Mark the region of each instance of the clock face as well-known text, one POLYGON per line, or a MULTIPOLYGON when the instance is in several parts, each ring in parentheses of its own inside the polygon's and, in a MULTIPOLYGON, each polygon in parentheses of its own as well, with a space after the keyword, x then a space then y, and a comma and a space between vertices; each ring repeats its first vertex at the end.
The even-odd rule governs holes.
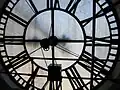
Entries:
POLYGON ((118 45, 119 38, 118 25, 115 12, 111 5, 111 2, 106 2, 106 0, 92 0, 94 1, 88 0, 10 0, 5 3, 1 17, 0 22, 0 52, 3 66, 4 66, 10 77, 10 78, 22 88, 28 90, 87 90, 91 90, 96 89, 102 84, 113 69, 116 63, 118 57, 118 53, 119 43, 118 45))

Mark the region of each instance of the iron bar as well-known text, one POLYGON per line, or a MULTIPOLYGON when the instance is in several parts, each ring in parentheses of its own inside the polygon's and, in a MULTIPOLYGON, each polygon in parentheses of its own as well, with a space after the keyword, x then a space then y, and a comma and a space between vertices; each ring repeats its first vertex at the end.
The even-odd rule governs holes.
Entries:
POLYGON ((96 0, 93 0, 93 16, 92 29, 92 59, 91 72, 91 79, 90 86, 90 90, 92 90, 93 86, 93 74, 94 66, 95 56, 94 58, 95 52, 95 35, 96 21, 96 0))
MULTIPOLYGON (((54 37, 54 9, 53 4, 53 0, 51 0, 51 19, 52 31, 52 37, 54 37)), ((54 45, 52 45, 52 60, 53 58, 52 63, 54 67, 54 60, 55 56, 54 53, 55 55, 54 50, 54 45)), ((54 87, 54 86, 53 85, 53 87, 54 87)))
MULTIPOLYGON (((54 60, 58 60, 69 61, 74 61, 78 60, 83 61, 92 61, 90 60, 86 60, 88 59, 84 60, 83 60, 79 58, 54 58, 54 60)), ((52 60, 52 58, 48 58, 38 57, 32 57, 34 56, 30 57, 34 59, 40 59, 38 60, 43 59, 48 60, 52 60)), ((114 60, 112 59, 100 59, 98 60, 98 59, 94 61, 109 61, 114 62, 114 60)), ((10 58, 14 58, 16 56, 1 56, 4 58, 9 57, 10 58)), ((120 62, 120 60, 116 60, 119 62, 120 62)))
POLYGON ((75 53, 68 49, 60 46, 61 45, 59 45, 55 47, 61 50, 66 52, 67 53, 76 57, 79 57, 80 55, 75 53))

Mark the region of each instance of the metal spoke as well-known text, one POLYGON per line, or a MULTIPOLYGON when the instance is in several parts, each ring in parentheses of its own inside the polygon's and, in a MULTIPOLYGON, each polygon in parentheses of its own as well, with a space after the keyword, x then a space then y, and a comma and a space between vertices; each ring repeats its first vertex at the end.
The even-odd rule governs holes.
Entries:
MULTIPOLYGON (((59 61, 57 60, 68 61, 76 61, 80 59, 72 58, 54 58, 54 60, 55 60, 59 61)), ((53 58, 49 58, 37 57, 30 57, 36 59, 42 59, 40 60, 45 59, 47 61, 53 60, 51 59, 53 58)), ((82 61, 83 61, 83 60, 82 59, 82 61)))
POLYGON ((30 53, 28 54, 30 55, 41 49, 41 51, 43 56, 44 62, 45 60, 46 67, 48 67, 47 62, 45 59, 45 57, 44 53, 42 49, 42 47, 40 47, 36 49, 30 53))
MULTIPOLYGON (((8 39, 4 38, 6 39, 0 39, 0 42, 6 41, 13 42, 17 41, 15 42, 19 41, 23 42, 21 41, 26 42, 41 42, 41 40, 37 39, 28 39, 24 40, 11 38, 12 39, 6 38, 8 39)), ((58 43, 84 43, 86 41, 82 40, 70 40, 58 39, 58 43)), ((10 35, 10 37, 11 37, 11 36, 10 35)))
POLYGON ((91 70, 91 76, 90 89, 91 90, 93 89, 93 77, 94 73, 93 75, 94 71, 93 73, 94 68, 95 58, 95 37, 96 23, 96 2, 97 1, 93 0, 93 16, 92 29, 92 57, 91 70))
POLYGON ((28 54, 30 55, 42 48, 43 47, 40 47, 34 50, 30 53, 28 54))
POLYGON ((28 54, 30 55, 34 53, 40 49, 41 49, 41 51, 43 56, 44 62, 45 60, 46 67, 48 67, 47 62, 45 59, 45 57, 44 53, 42 49, 42 47, 40 47, 36 49, 30 53, 28 54))
MULTIPOLYGON (((51 6, 51 20, 52 32, 52 37, 54 37, 54 19, 55 13, 54 15, 55 11, 54 13, 53 2, 53 0, 51 0, 51 4, 50 2, 51 6)), ((54 60, 55 56, 54 53, 55 55, 54 50, 54 45, 52 45, 51 49, 52 47, 52 59, 53 57, 52 63, 54 67, 54 60)))
POLYGON ((84 40, 68 40, 62 39, 58 39, 58 43, 84 43, 86 41, 84 40))
POLYGON ((68 49, 63 47, 64 46, 59 45, 55 47, 57 47, 57 48, 62 50, 65 51, 65 52, 70 54, 76 57, 79 57, 79 54, 77 54, 68 49))

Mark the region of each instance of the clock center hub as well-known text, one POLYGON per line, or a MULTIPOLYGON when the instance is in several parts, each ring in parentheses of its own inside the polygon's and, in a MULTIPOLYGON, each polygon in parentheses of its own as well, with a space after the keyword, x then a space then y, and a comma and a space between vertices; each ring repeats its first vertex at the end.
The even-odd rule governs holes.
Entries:
POLYGON ((50 36, 49 39, 49 44, 52 46, 56 46, 58 42, 58 38, 55 36, 50 36))
POLYGON ((56 46, 58 42, 58 38, 55 36, 50 36, 49 38, 45 38, 41 40, 40 44, 42 48, 46 51, 50 50, 49 49, 49 46, 56 46))

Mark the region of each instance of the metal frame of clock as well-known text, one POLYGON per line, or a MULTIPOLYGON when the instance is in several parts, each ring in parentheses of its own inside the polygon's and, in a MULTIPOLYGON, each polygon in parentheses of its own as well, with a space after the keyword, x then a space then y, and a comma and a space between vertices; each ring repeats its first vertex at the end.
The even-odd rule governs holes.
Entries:
MULTIPOLYGON (((47 3, 46 4, 45 8, 39 11, 34 3, 35 0, 25 0, 25 2, 27 1, 29 5, 29 6, 33 11, 34 13, 31 18, 27 21, 15 13, 11 12, 15 7, 21 0, 7 0, 3 7, 2 12, 0 19, 0 58, 2 63, 11 79, 15 82, 22 88, 28 90, 64 90, 63 87, 64 87, 63 83, 66 82, 63 80, 68 80, 69 86, 66 87, 71 87, 72 90, 95 90, 100 86, 102 85, 114 68, 118 59, 119 49, 119 27, 117 19, 117 16, 113 7, 112 6, 111 2, 108 0, 93 0, 93 7, 92 5, 93 10, 92 17, 87 18, 83 20, 81 20, 76 16, 76 12, 79 4, 83 0, 70 0, 64 9, 61 5, 61 0, 43 0, 47 3), (83 33, 84 39, 85 40, 64 39, 58 38, 55 34, 55 13, 56 11, 61 12, 63 12, 69 15, 74 18, 81 28, 83 33), (50 20, 51 22, 51 33, 52 33, 49 37, 40 39, 27 39, 25 38, 28 27, 32 20, 40 14, 49 11, 51 14, 50 20), (57 47, 58 43, 83 43, 84 45, 82 51, 78 58, 56 58, 55 55, 55 47, 57 47), (38 59, 45 60, 51 60, 51 64, 49 65, 47 69, 38 64, 34 61, 35 57, 31 57, 27 50, 26 46, 26 42, 38 43, 39 42, 44 52, 48 52, 51 48, 51 58, 41 57, 38 59), (109 30, 109 35, 104 37, 97 37, 96 34, 96 23, 97 19, 103 17, 105 17, 109 30), (6 34, 6 30, 7 24, 9 19, 20 25, 20 26, 24 28, 23 35, 19 36, 13 35, 10 36, 6 34), (24 50, 20 52, 15 55, 11 56, 7 53, 7 49, 6 49, 8 45, 12 46, 12 45, 16 46, 20 45, 23 46, 24 50), (103 59, 96 56, 95 57, 96 52, 95 54, 96 47, 103 47, 107 48, 108 47, 109 49, 107 53, 107 57, 103 59), (30 62, 31 62, 31 73, 19 73, 17 70, 25 65, 30 62), (58 64, 54 63, 58 60, 69 61, 74 61, 74 63, 66 68, 62 69, 62 64, 58 64), (39 78, 38 77, 42 78, 46 78, 46 80, 44 84, 40 87, 36 86, 35 83, 35 78, 39 78), (86 33, 85 27, 91 22, 92 22, 92 36, 88 36, 86 33), (90 74, 90 76, 88 77, 83 77, 77 66, 81 66, 84 70, 90 74), (48 73, 46 74, 48 75, 44 75, 38 74, 39 70, 43 70, 48 73), (91 52, 87 51, 86 47, 92 47, 91 52), (26 80, 21 76, 28 76, 30 77, 26 80), (99 6, 100 10, 98 11, 96 10, 96 6, 99 6), (63 75, 64 72, 64 77, 63 75), (87 82, 85 81, 88 80, 87 82)), ((71 54, 70 52, 63 48, 61 49, 66 52, 71 54)))

